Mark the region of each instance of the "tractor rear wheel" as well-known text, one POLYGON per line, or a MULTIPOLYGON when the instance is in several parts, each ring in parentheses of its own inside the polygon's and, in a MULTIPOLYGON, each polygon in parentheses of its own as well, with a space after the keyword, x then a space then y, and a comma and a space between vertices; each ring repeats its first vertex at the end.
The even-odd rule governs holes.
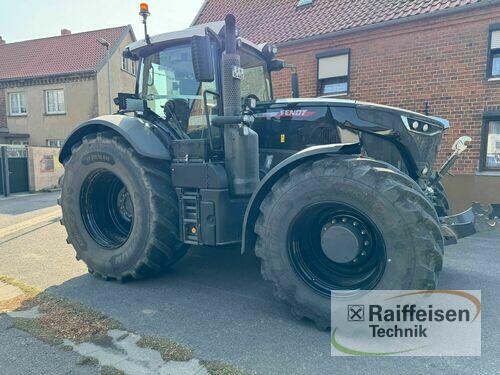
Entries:
POLYGON ((69 242, 75 248, 77 257, 86 263, 90 272, 106 279, 123 280, 129 278, 142 278, 158 272, 174 263, 184 256, 188 248, 178 240, 178 207, 176 194, 172 187, 168 163, 141 157, 119 136, 107 132, 88 135, 83 138, 82 142, 73 147, 71 157, 64 163, 65 174, 60 203, 62 207, 63 217, 62 222, 66 228, 69 242))
POLYGON ((364 158, 350 157, 330 157, 314 161, 306 161, 282 177, 261 204, 261 213, 255 225, 257 237, 255 251, 257 256, 261 258, 261 270, 264 278, 274 284, 277 297, 291 304, 294 316, 310 318, 320 327, 325 328, 330 325, 330 293, 342 295, 358 290, 385 289, 435 289, 437 282, 437 277, 442 265, 443 241, 436 211, 413 180, 386 163, 364 158))

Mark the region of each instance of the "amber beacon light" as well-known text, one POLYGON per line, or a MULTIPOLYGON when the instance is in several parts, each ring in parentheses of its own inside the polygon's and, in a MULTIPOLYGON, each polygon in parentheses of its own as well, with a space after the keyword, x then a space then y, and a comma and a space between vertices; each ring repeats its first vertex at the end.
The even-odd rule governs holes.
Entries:
POLYGON ((146 3, 140 3, 140 12, 139 14, 144 17, 145 15, 146 17, 150 15, 149 10, 148 4, 146 3))

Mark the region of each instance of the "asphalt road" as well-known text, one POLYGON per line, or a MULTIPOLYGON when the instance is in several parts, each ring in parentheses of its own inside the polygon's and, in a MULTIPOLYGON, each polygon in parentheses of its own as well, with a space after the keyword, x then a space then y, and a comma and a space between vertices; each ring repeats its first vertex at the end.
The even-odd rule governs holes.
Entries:
MULTIPOLYGON (((287 306, 275 301, 272 295, 272 288, 260 278, 259 263, 253 256, 240 256, 238 248, 195 248, 172 270, 154 279, 122 284, 100 280, 85 273, 85 266, 74 259, 74 250, 65 242, 66 232, 57 222, 32 230, 27 230, 7 239, 0 238, 0 274, 8 275, 66 297, 78 300, 123 322, 127 328, 140 334, 156 334, 188 345, 194 349, 197 357, 222 360, 250 371, 263 374, 386 373, 408 374, 423 373, 474 373, 491 374, 500 372, 500 314, 497 307, 500 303, 500 233, 488 233, 465 239, 460 244, 446 248, 445 266, 440 279, 440 289, 481 289, 483 302, 482 329, 482 357, 447 357, 425 358, 410 357, 330 358, 329 332, 320 332, 309 322, 294 320, 287 306)), ((0 216, 3 204, 0 200, 0 216)), ((0 358, 3 350, 0 344, 0 358)))

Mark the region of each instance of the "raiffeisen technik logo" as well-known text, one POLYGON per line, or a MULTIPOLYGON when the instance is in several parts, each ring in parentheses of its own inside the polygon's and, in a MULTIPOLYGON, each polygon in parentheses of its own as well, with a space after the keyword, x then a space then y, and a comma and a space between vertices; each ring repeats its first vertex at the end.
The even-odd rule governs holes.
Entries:
POLYGON ((481 355, 481 329, 480 316, 481 310, 480 291, 437 291, 373 291, 362 293, 348 299, 332 298, 332 356, 349 355, 363 356, 386 355, 443 356, 481 355))

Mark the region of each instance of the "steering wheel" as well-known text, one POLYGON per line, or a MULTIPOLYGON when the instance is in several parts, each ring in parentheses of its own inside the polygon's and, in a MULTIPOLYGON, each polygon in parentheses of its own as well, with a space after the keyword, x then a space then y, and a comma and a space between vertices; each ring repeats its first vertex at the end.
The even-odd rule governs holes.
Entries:
POLYGON ((186 132, 188 127, 190 111, 189 104, 187 100, 183 99, 169 99, 163 107, 164 111, 165 117, 167 121, 171 119, 179 124, 184 132, 186 132))

